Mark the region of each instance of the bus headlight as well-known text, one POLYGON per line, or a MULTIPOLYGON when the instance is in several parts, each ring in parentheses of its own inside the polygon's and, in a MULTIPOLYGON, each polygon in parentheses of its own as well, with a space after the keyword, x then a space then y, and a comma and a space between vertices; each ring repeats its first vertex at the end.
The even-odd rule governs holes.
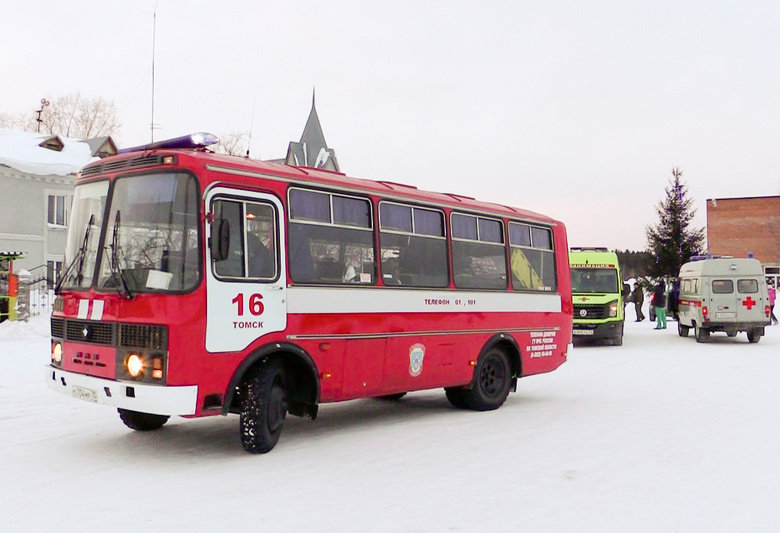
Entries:
POLYGON ((608 304, 609 308, 609 317, 616 317, 618 313, 618 301, 616 300, 614 301, 613 301, 608 304))
POLYGON ((145 366, 143 358, 137 354, 131 354, 126 361, 126 367, 128 372, 130 376, 134 378, 138 378, 143 372, 145 366))
POLYGON ((52 363, 56 365, 60 365, 62 361, 63 350, 62 349, 62 344, 59 342, 54 342, 52 345, 51 359, 52 363))

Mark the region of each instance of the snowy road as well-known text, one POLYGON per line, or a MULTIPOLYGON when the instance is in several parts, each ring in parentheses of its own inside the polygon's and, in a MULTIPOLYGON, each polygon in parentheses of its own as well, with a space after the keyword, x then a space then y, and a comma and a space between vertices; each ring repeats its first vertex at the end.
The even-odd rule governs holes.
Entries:
POLYGON ((317 422, 290 417, 278 446, 268 455, 253 456, 241 451, 237 417, 192 420, 172 419, 159 433, 143 434, 126 430, 113 410, 73 400, 49 391, 43 383, 43 366, 48 358, 48 339, 20 329, 0 329, 0 462, 2 530, 7 532, 178 531, 299 531, 400 532, 412 531, 693 532, 776 531, 780 522, 780 460, 777 451, 780 440, 780 327, 771 327, 758 345, 749 345, 744 333, 733 339, 716 335, 708 345, 677 337, 675 322, 665 331, 654 331, 652 323, 627 323, 624 346, 577 347, 566 364, 551 374, 524 379, 502 409, 488 413, 461 412, 449 406, 442 391, 416 392, 395 403, 366 400, 323 406, 317 422))

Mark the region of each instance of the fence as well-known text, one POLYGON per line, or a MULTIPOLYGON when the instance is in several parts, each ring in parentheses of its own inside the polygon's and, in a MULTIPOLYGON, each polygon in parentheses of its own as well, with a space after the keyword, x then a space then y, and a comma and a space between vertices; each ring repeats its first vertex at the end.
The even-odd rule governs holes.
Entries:
POLYGON ((17 315, 19 320, 26 320, 30 317, 38 316, 44 314, 51 314, 56 297, 54 290, 55 280, 50 278, 51 274, 48 270, 47 265, 41 265, 29 270, 29 277, 20 277, 19 292, 17 303, 17 315))

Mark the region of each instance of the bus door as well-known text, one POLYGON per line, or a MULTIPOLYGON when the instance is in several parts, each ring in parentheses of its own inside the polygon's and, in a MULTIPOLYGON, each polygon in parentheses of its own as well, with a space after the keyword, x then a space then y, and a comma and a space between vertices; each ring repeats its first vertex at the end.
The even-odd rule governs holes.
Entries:
POLYGON ((281 202, 272 195, 221 188, 209 190, 206 200, 207 270, 207 310, 206 349, 211 352, 240 351, 262 335, 285 330, 287 322, 284 241, 283 208, 281 202))

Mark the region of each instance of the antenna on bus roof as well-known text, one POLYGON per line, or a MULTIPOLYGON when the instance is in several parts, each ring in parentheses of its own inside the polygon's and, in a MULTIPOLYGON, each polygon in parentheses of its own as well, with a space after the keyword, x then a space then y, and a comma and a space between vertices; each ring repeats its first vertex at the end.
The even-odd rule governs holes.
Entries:
POLYGON ((248 137, 248 141, 246 155, 247 160, 250 156, 250 152, 252 133, 253 129, 257 97, 255 96, 253 104, 253 110, 251 118, 249 134, 248 137))
POLYGON ((154 143, 154 109, 155 87, 155 53, 156 31, 156 14, 158 2, 156 0, 153 16, 153 32, 152 55, 151 82, 151 122, 150 126, 151 134, 151 143, 154 143))

